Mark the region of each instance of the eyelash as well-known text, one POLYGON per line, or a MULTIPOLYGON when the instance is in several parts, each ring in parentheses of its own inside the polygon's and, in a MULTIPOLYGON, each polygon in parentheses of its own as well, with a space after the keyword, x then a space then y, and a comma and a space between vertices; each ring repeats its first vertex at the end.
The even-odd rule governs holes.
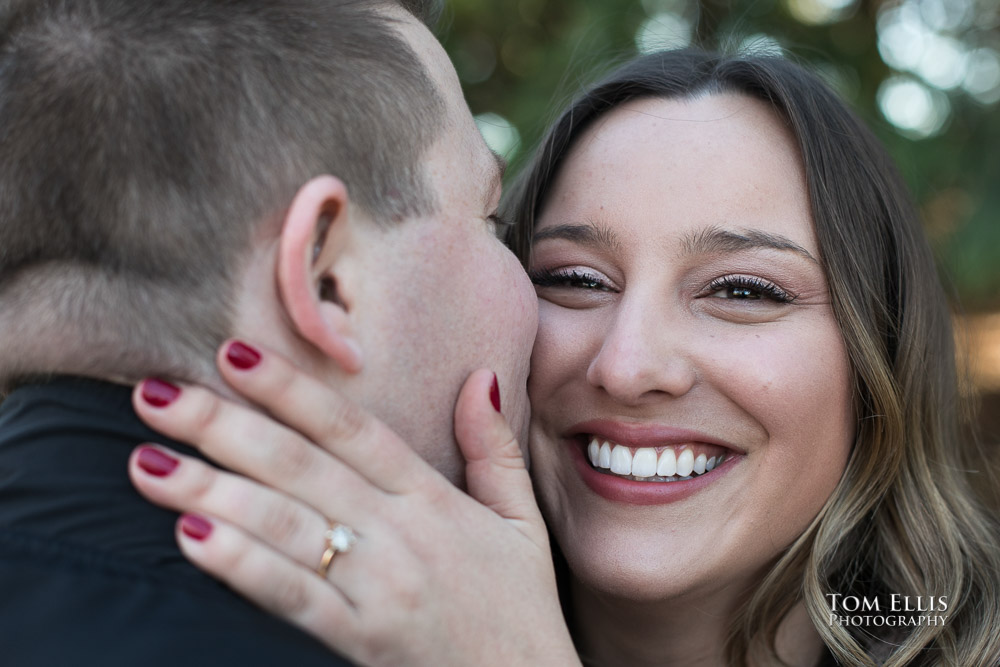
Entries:
MULTIPOLYGON (((796 297, 771 282, 755 277, 739 275, 730 275, 718 278, 712 281, 705 291, 705 295, 709 296, 723 290, 744 290, 757 293, 757 298, 768 299, 777 303, 792 303, 796 297)), ((533 284, 539 287, 567 287, 610 292, 614 289, 594 274, 575 270, 563 271, 546 269, 529 272, 529 276, 533 284)), ((736 297, 732 300, 757 300, 752 297, 736 297)))
POLYGON ((761 298, 768 299, 777 303, 791 303, 796 297, 769 281, 754 277, 739 275, 728 275, 716 279, 705 289, 706 297, 723 290, 745 290, 749 292, 756 292, 757 296, 745 297, 735 297, 734 300, 755 300, 761 298))
POLYGON ((573 287, 591 290, 608 291, 615 291, 611 287, 595 275, 575 270, 563 271, 544 269, 529 272, 529 277, 533 284, 539 287, 573 287))

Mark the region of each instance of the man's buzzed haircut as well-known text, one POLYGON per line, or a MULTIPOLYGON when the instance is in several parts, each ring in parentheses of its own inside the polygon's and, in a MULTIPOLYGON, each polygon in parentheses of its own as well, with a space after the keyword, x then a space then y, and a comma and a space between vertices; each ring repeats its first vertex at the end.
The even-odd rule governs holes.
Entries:
POLYGON ((433 211, 436 203, 421 167, 421 154, 439 135, 444 105, 431 80, 383 10, 395 4, 428 21, 439 3, 401 0, 397 3, 338 0, 26 0, 5 3, 0 12, 0 384, 41 371, 36 360, 51 353, 75 354, 74 372, 133 380, 150 373, 189 379, 210 368, 216 347, 229 335, 234 285, 253 241, 275 230, 299 186, 315 176, 330 172, 346 182, 352 200, 382 224, 433 211))

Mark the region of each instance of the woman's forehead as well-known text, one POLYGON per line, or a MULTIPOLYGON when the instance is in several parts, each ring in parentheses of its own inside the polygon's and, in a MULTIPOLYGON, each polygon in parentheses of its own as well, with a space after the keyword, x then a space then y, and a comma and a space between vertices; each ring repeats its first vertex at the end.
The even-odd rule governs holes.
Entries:
POLYGON ((647 99, 631 101, 609 112, 579 138, 557 176, 541 226, 598 219, 622 230, 632 227, 639 237, 680 232, 687 236, 705 228, 747 229, 782 235, 818 256, 804 168, 795 139, 771 106, 750 97, 734 94, 714 94, 691 99, 647 99))
POLYGON ((618 155, 624 160, 659 157, 660 163, 669 164, 679 160, 678 151, 699 148, 699 152, 731 152, 735 150, 753 150, 758 153, 790 154, 798 159, 797 141, 772 106, 756 98, 736 93, 712 93, 682 98, 645 98, 628 101, 606 112, 581 134, 569 152, 569 160, 581 153, 597 150, 605 151, 605 157, 618 155))

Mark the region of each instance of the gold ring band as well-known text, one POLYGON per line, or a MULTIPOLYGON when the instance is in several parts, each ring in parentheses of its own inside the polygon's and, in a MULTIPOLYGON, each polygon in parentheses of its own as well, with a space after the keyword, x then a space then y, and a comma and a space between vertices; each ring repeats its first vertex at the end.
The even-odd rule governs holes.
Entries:
POLYGON ((325 579, 334 558, 338 553, 348 553, 357 541, 357 536, 351 528, 339 523, 329 522, 329 527, 324 536, 326 547, 322 555, 319 565, 316 569, 317 574, 325 579))

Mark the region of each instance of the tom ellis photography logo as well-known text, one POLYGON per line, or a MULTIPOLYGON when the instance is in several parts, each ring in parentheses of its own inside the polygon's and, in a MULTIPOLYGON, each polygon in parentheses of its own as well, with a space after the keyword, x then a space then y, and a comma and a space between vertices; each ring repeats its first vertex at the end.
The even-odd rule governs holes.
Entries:
POLYGON ((857 627, 884 626, 888 627, 911 626, 941 626, 947 622, 948 601, 946 596, 914 596, 895 594, 884 596, 859 596, 836 594, 826 594, 830 609, 829 624, 834 625, 857 627))

